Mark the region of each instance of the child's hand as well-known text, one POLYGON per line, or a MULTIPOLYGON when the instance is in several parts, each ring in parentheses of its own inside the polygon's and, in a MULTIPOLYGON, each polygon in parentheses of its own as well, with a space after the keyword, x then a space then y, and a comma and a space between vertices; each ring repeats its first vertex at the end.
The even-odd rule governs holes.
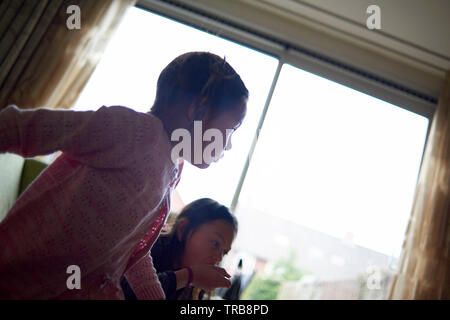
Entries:
POLYGON ((222 268, 212 265, 203 264, 191 266, 192 271, 193 275, 193 285, 198 288, 208 291, 213 290, 217 288, 228 288, 231 286, 231 282, 229 279, 231 276, 222 268))

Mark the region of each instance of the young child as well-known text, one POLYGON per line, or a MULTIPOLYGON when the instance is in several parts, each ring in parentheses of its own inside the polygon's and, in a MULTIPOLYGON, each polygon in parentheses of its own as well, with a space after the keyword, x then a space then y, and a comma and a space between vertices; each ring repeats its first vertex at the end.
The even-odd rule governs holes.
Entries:
MULTIPOLYGON (((23 193, 0 224, 0 299, 124 299, 119 279, 125 274, 138 299, 165 299, 148 251, 158 236, 170 207, 171 193, 179 181, 184 158, 200 168, 205 168, 210 164, 204 161, 197 163, 184 154, 173 161, 171 150, 176 144, 171 138, 173 130, 181 128, 187 130, 194 139, 194 120, 202 120, 203 129, 216 128, 225 133, 224 140, 225 150, 230 148, 231 129, 237 129, 245 116, 248 91, 239 76, 230 65, 218 56, 203 52, 190 52, 177 57, 163 70, 158 79, 156 99, 150 113, 140 113, 122 106, 102 107, 96 111, 81 112, 49 109, 22 110, 12 105, 0 112, 0 152, 12 152, 27 157, 51 153, 58 150, 63 152, 23 193)), ((225 271, 217 269, 218 273, 226 275, 225 271)), ((223 149, 215 155, 220 158, 223 149)))
MULTIPOLYGON (((150 251, 154 265, 167 300, 201 300, 205 292, 211 291, 219 287, 229 287, 228 280, 224 278, 217 267, 220 263, 223 257, 230 249, 237 232, 237 220, 226 207, 211 199, 203 198, 190 203, 181 211, 169 233, 162 233, 150 251)), ((126 299, 133 300, 137 298, 129 286, 125 277, 123 277, 121 283, 126 299)))

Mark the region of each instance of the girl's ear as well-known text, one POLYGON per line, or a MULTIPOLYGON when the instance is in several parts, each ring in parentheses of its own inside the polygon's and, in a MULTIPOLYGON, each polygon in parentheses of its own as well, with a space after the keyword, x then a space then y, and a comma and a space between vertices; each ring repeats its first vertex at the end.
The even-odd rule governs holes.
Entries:
POLYGON ((182 241, 183 234, 184 234, 189 222, 190 221, 186 218, 182 218, 177 222, 177 226, 176 230, 175 230, 178 241, 182 241))

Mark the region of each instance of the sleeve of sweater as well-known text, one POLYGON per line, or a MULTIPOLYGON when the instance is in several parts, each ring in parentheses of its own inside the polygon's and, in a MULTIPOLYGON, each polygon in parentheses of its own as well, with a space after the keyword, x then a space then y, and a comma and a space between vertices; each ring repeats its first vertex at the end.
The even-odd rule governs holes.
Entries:
POLYGON ((11 105, 0 112, 0 153, 9 152, 18 154, 25 157, 49 154, 59 150, 65 152, 68 156, 92 166, 106 168, 117 168, 128 163, 139 150, 138 144, 152 135, 151 124, 133 110, 125 107, 117 106, 108 107, 104 106, 95 111, 84 111, 62 110, 41 108, 28 110, 20 109, 16 105, 11 105))
POLYGON ((158 273, 158 278, 160 282, 166 297, 168 299, 176 294, 177 285, 176 276, 174 271, 164 271, 166 272, 162 272, 158 273))
POLYGON ((165 300, 165 294, 159 281, 158 276, 155 269, 153 265, 152 258, 150 254, 146 254, 130 268, 129 268, 125 274, 125 276, 130 286, 134 292, 138 300, 165 300))

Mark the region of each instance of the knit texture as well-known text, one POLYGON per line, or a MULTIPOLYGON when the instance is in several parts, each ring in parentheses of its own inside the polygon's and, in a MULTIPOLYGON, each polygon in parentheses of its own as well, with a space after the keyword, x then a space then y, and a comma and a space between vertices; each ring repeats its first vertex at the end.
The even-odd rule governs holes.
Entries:
POLYGON ((131 109, 119 106, 103 107, 96 111, 78 111, 44 109, 22 110, 12 105, 0 112, 0 153, 11 152, 27 157, 51 153, 58 150, 63 152, 27 189, 18 199, 0 225, 0 299, 124 299, 119 280, 124 272, 141 299, 164 297, 148 252, 159 234, 170 208, 170 197, 180 178, 182 162, 173 163, 170 156, 171 149, 170 142, 159 119, 149 114, 136 112, 131 109), (67 268, 72 265, 79 266, 81 273, 81 289, 69 289, 66 282, 71 275, 67 273, 67 268))

